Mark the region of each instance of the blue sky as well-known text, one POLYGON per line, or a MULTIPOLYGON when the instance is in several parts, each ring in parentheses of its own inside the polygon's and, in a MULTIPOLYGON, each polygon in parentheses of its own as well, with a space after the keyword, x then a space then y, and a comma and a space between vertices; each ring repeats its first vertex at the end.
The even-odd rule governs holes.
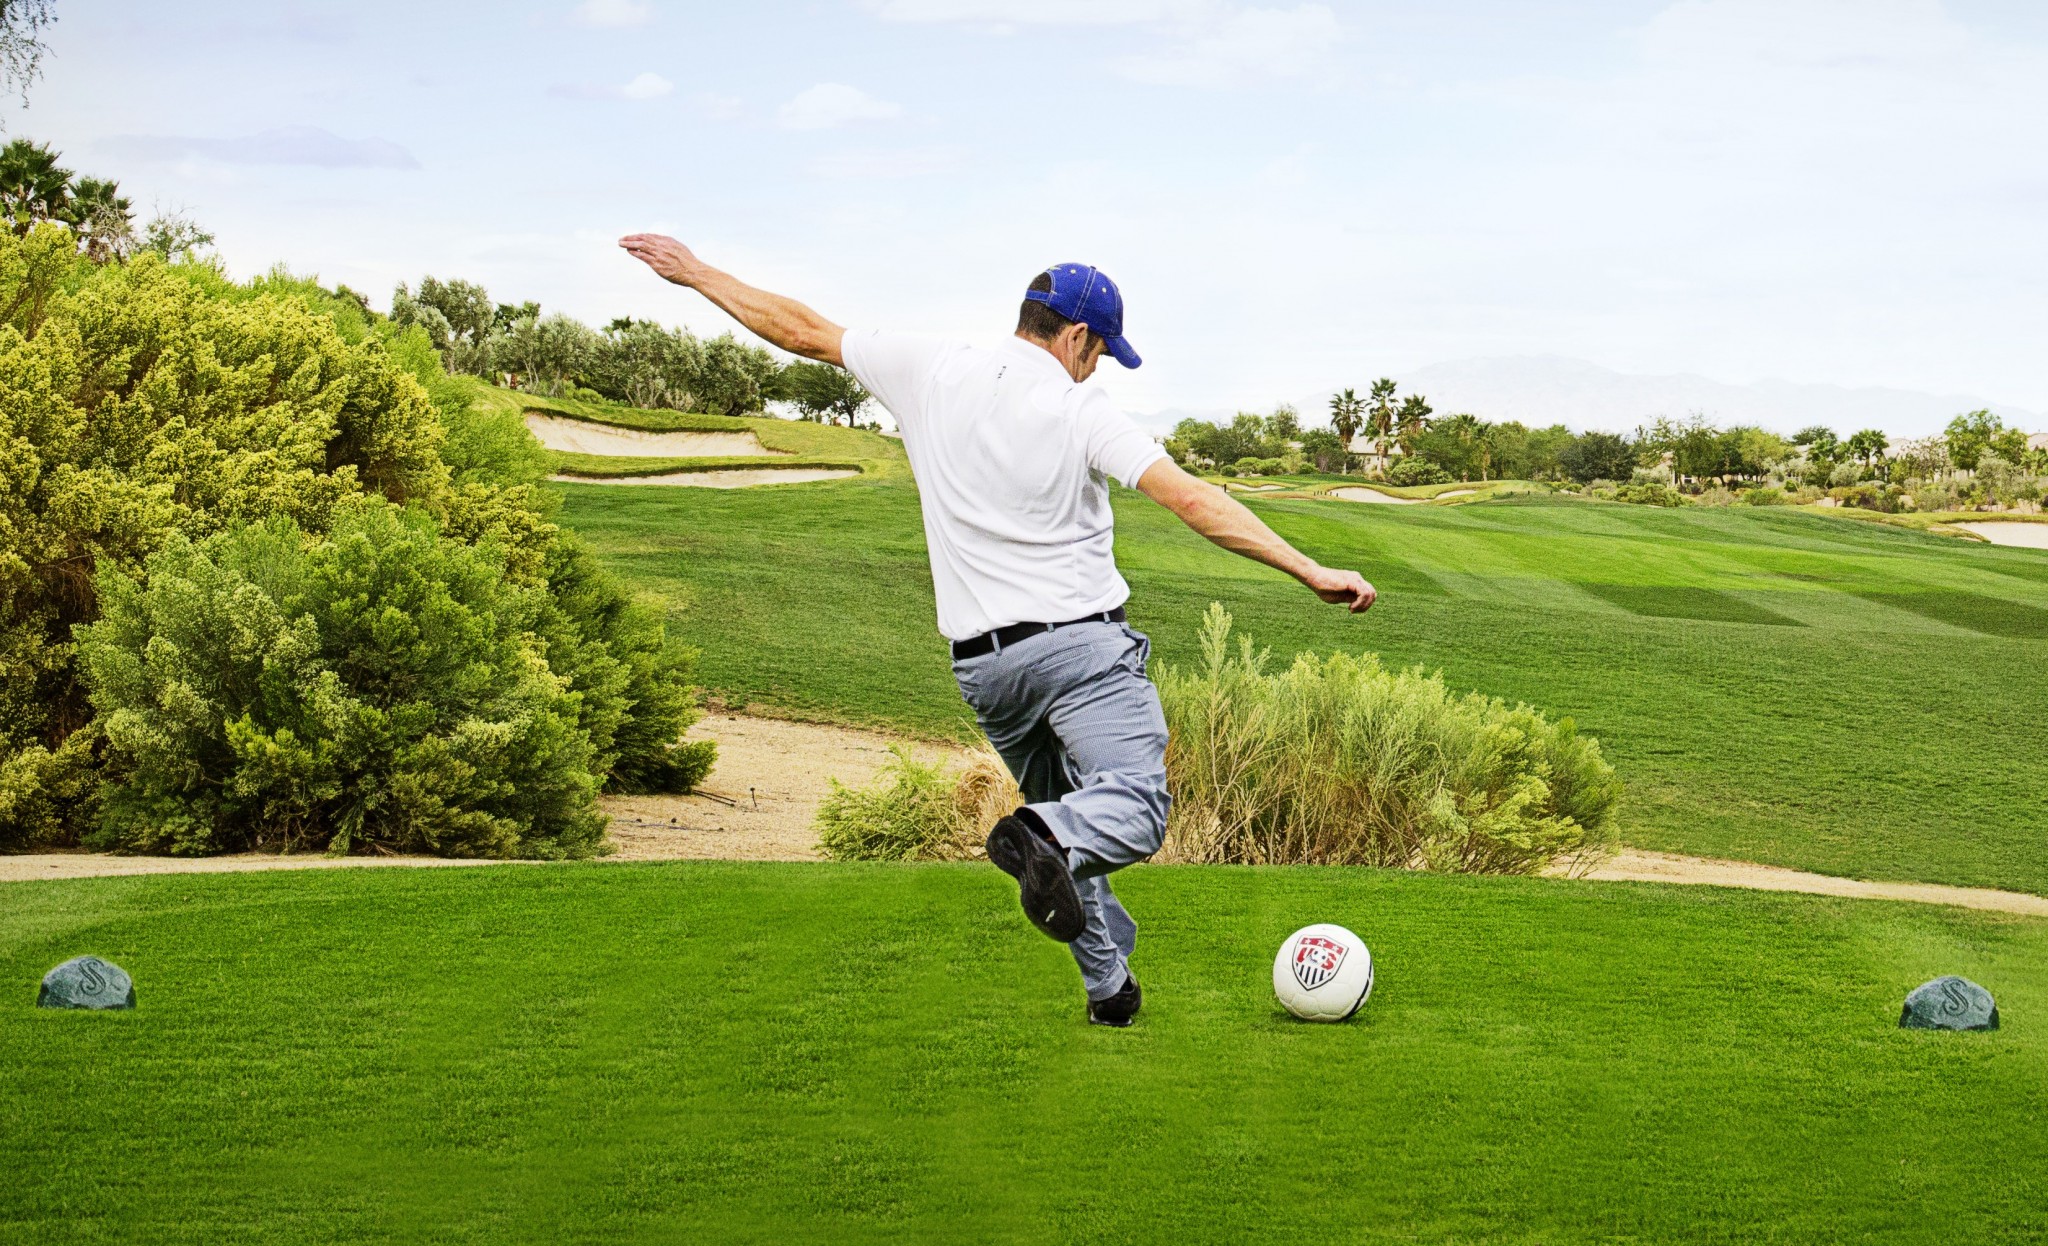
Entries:
POLYGON ((1005 332, 1030 273, 1069 258, 1100 264, 1123 284, 1142 370, 1103 369, 1111 393, 1133 408, 1251 406, 1453 358, 1550 353, 1621 369, 1977 393, 2037 410, 2048 402, 2048 5, 1988 0, 1753 0, 1248 4, 1209 0, 833 0, 791 4, 600 0, 529 4, 89 4, 60 0, 44 79, 7 129, 57 143, 74 169, 117 178, 142 207, 182 205, 211 229, 238 274, 281 262, 387 299, 394 283, 428 273, 482 280, 501 301, 532 299, 596 322, 627 313, 718 331, 722 319, 696 296, 659 284, 612 247, 620 232, 661 229, 746 278, 800 297, 844 323, 980 336, 1005 332))

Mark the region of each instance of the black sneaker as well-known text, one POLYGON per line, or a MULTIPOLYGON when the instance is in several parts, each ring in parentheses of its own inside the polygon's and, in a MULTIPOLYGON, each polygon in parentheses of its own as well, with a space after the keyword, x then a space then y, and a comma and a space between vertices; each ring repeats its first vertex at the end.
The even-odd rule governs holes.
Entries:
POLYGON ((1142 1004, 1142 992, 1134 976, 1127 975, 1126 981, 1116 994, 1101 1001, 1090 1000, 1088 1007, 1089 1020, 1092 1024, 1121 1028, 1129 1027, 1142 1004))
POLYGON ((1020 882, 1020 902, 1028 919, 1043 933, 1059 942, 1073 942, 1085 928, 1085 914, 1063 851, 1059 848, 1040 818, 1026 807, 997 821, 986 841, 988 859, 1020 882))

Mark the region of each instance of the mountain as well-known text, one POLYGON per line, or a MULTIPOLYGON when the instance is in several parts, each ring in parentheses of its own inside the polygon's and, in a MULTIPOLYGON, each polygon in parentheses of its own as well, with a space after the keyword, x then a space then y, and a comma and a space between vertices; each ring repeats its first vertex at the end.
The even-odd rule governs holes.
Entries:
MULTIPOLYGON (((1660 414, 1679 419, 1696 412, 1718 425, 1753 424, 1787 434, 1812 424, 1825 424, 1843 435, 1868 427, 1882 429, 1895 441, 1938 433, 1955 414, 1987 407, 2008 423, 2032 431, 2048 427, 2048 418, 2038 412, 1969 395, 1944 395, 1877 387, 1856 388, 1771 380, 1740 386, 1692 374, 1638 375, 1617 372, 1586 361, 1552 356, 1474 358, 1435 364, 1394 375, 1402 393, 1423 393, 1437 413, 1469 412, 1489 421, 1517 420, 1533 426, 1563 423, 1577 430, 1595 428, 1626 432, 1660 414)), ((1141 417, 1144 424, 1164 432, 1182 417, 1214 419, 1232 412, 1173 409, 1141 417)), ((1332 388, 1292 400, 1307 424, 1324 421, 1332 388)), ((1374 377, 1361 374, 1353 385, 1362 395, 1374 377)))

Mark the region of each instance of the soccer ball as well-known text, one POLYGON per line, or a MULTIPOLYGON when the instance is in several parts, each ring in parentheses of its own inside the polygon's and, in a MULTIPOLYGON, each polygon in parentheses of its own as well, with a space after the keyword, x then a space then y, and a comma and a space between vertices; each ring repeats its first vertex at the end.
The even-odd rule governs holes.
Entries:
POLYGON ((1371 993, 1374 975, 1370 952, 1359 938, 1349 930, 1334 924, 1315 924, 1296 931, 1283 942, 1273 968, 1273 984, 1278 1001, 1295 1017, 1310 1021, 1333 1022, 1349 1019, 1363 1004, 1371 993))

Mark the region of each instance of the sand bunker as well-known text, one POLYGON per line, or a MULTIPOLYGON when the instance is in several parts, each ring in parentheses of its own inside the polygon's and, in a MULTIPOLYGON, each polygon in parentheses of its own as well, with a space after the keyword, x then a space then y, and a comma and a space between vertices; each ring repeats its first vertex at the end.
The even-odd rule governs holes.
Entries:
POLYGON ((692 487, 733 488, 781 484, 792 484, 859 476, 858 470, 791 468, 787 469, 718 469, 690 472, 677 472, 646 476, 600 477, 557 474, 548 479, 558 482, 613 485, 667 485, 692 487))
POLYGON ((2038 549, 2048 549, 2048 524, 1991 521, 1962 523, 1947 525, 1977 534, 1993 544, 2038 549))
POLYGON ((1277 484, 1246 485, 1234 483, 1230 483, 1226 486, 1233 491, 1244 492, 1259 492, 1283 490, 1288 486, 1277 484))
POLYGON ((1437 495, 1437 498, 1449 498, 1474 495, 1480 490, 1470 488, 1446 491, 1437 495))
POLYGON ((690 431, 651 432, 613 427, 529 410, 525 416, 525 425, 548 450, 569 453, 632 457, 699 457, 768 456, 786 453, 767 449, 753 431, 729 432, 690 431))
POLYGON ((1327 496, 1348 501, 1381 504, 1421 504, 1422 499, 1403 498, 1383 493, 1373 489, 1361 487, 1343 487, 1329 490, 1327 496))

